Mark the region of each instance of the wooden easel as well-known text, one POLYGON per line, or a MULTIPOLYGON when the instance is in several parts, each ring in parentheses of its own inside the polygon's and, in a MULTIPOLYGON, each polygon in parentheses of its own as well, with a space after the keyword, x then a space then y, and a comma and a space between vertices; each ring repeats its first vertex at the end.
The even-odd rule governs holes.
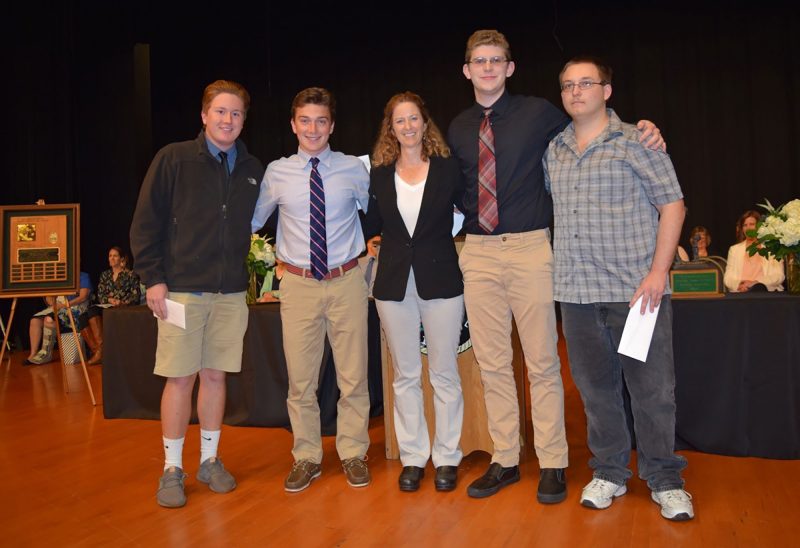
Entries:
MULTIPOLYGON (((40 198, 35 205, 0 206, 0 242, 12 251, 13 260, 3 261, 0 276, 0 298, 13 298, 8 322, 6 326, 0 357, 0 365, 5 353, 18 299, 28 297, 64 297, 65 290, 80 291, 77 282, 79 274, 80 240, 79 236, 80 222, 80 204, 47 204, 40 198), (35 263, 46 264, 52 269, 59 268, 64 270, 51 270, 43 275, 34 268, 29 268, 35 263), (19 254, 44 251, 44 256, 29 256, 26 262, 13 253, 15 245, 19 254), (74 287, 65 287, 62 283, 70 278, 66 276, 71 269, 74 287), (41 287, 53 281, 54 287, 41 287), (16 231, 6 228, 16 226, 16 231), (15 272, 14 277, 8 272, 15 272), (32 289, 30 282, 36 289, 32 289)), ((79 341, 75 320, 70 307, 66 306, 75 342, 78 349, 85 380, 93 406, 96 402, 86 367, 85 357, 79 341)), ((69 393, 69 384, 61 339, 57 308, 53 306, 56 331, 59 343, 59 353, 62 365, 64 392, 69 393)))
MULTIPOLYGON (((85 380, 93 406, 97 405, 91 384, 88 375, 84 353, 78 337, 78 333, 74 316, 70 307, 66 305, 67 313, 69 317, 74 339, 78 350, 85 380)), ((59 295, 48 295, 40 293, 28 295, 17 295, 13 297, 9 318, 6 326, 2 349, 0 349, 0 365, 3 361, 3 357, 5 353, 18 299, 20 297, 33 297, 52 296, 58 300, 59 295)), ((56 329, 56 336, 59 343, 59 354, 62 366, 62 377, 65 393, 69 393, 69 385, 66 364, 64 360, 64 351, 61 344, 60 324, 56 308, 54 306, 54 318, 56 329)), ((67 303, 68 302, 65 296, 61 295, 67 303)), ((9 356, 9 366, 11 361, 9 356)))

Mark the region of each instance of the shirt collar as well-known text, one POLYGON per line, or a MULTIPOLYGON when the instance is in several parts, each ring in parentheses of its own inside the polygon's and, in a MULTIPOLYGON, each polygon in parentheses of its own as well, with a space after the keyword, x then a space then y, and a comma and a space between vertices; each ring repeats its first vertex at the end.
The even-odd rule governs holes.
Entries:
MULTIPOLYGON (((586 151, 595 144, 606 142, 623 134, 623 124, 612 108, 607 108, 606 111, 609 118, 609 122, 603 130, 586 148, 586 151)), ((574 127, 574 122, 570 122, 563 132, 558 137, 559 144, 569 146, 572 150, 577 151, 577 142, 574 127)))
MULTIPOLYGON (((205 134, 203 131, 202 135, 205 142, 210 155, 216 159, 219 159, 219 154, 221 151, 221 149, 212 143, 205 134)), ((229 150, 225 151, 228 158, 229 166, 235 165, 235 161, 238 154, 237 147, 238 143, 235 143, 229 150)))
POLYGON ((510 102, 510 96, 507 90, 504 90, 503 94, 491 105, 489 107, 485 107, 477 102, 474 103, 472 109, 476 116, 482 117, 484 116, 484 112, 487 108, 492 109, 492 114, 500 116, 507 112, 510 102))
MULTIPOLYGON (((320 163, 327 167, 330 167, 332 152, 329 145, 322 151, 318 154, 314 156, 319 159, 320 163)), ((313 157, 307 153, 299 148, 297 154, 300 159, 303 166, 310 164, 310 159, 313 157)))

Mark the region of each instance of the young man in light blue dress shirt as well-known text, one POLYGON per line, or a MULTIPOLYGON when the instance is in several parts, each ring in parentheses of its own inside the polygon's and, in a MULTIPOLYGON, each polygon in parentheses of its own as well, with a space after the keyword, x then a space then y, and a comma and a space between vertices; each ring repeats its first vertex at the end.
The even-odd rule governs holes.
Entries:
POLYGON ((362 271, 358 267, 358 256, 366 249, 357 209, 367 209, 369 176, 363 163, 356 157, 331 151, 328 141, 335 124, 335 100, 330 92, 321 88, 307 88, 293 99, 291 125, 299 144, 297 154, 270 163, 264 176, 252 224, 253 231, 260 229, 275 209, 280 211, 275 245, 278 258, 285 262, 286 273, 281 282, 281 314, 284 346, 289 378, 287 405, 294 438, 293 456, 295 462, 285 482, 286 492, 303 491, 321 472, 322 452, 319 409, 316 394, 326 333, 332 347, 340 396, 338 403, 336 447, 349 484, 355 488, 369 485, 370 477, 365 461, 369 444, 368 423, 370 405, 367 381, 367 288, 362 271), (311 238, 313 215, 312 195, 313 177, 321 180, 324 191, 324 240, 323 271, 314 270, 320 258, 317 240, 311 238))

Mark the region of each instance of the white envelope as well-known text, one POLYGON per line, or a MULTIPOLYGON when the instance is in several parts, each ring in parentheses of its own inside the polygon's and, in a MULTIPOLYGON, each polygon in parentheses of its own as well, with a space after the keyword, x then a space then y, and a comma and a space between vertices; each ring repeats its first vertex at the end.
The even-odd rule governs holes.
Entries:
MULTIPOLYGON (((163 321, 177 326, 183 329, 186 329, 185 308, 183 304, 169 299, 165 299, 167 311, 167 316, 163 321)), ((155 313, 152 315, 156 316, 155 313)))
POLYGON ((642 362, 646 361, 658 313, 660 306, 655 308, 651 313, 649 304, 644 314, 640 314, 640 310, 642 299, 641 295, 632 308, 630 308, 619 346, 618 352, 642 362))

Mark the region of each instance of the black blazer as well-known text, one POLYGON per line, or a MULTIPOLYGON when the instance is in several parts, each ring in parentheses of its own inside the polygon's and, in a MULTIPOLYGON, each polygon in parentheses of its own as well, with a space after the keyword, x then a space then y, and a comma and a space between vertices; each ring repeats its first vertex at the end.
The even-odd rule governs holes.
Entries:
POLYGON ((462 208, 464 185, 461 171, 455 158, 432 157, 414 235, 409 234, 397 207, 397 196, 394 179, 395 165, 372 168, 370 179, 370 200, 364 222, 364 231, 367 239, 379 233, 382 237, 377 272, 372 295, 379 300, 400 301, 404 300, 410 269, 413 265, 418 295, 423 299, 450 298, 463 294, 463 282, 452 234, 453 222, 453 205, 462 208))

